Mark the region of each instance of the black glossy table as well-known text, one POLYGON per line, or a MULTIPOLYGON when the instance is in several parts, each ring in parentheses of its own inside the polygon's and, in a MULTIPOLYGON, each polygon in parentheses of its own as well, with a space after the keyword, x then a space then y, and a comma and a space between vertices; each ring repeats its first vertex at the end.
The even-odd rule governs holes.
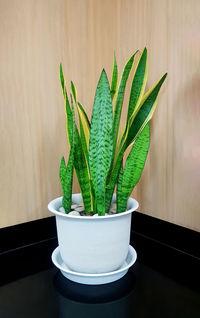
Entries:
POLYGON ((200 233, 135 212, 132 217, 131 244, 136 249, 138 258, 136 263, 122 279, 114 283, 98 286, 91 286, 74 283, 66 279, 51 262, 51 254, 58 244, 56 233, 55 218, 49 218, 26 223, 1 230, 0 235, 1 248, 0 255, 0 318, 64 318, 99 318, 130 318, 200 318, 200 233))
POLYGON ((200 318, 200 295, 198 291, 181 284, 141 263, 137 262, 129 272, 119 281, 109 284, 98 286, 91 286, 74 283, 63 277, 55 267, 22 278, 4 285, 0 289, 0 318, 51 318, 55 317, 76 318, 99 318, 123 318, 127 317, 140 318, 146 317, 151 318, 163 318, 167 317, 174 318, 200 318))

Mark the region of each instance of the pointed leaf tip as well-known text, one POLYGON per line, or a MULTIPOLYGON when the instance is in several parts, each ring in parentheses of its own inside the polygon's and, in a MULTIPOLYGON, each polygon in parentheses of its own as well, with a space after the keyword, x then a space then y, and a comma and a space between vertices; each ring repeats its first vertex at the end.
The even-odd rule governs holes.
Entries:
POLYGON ((158 83, 157 85, 161 87, 161 86, 165 80, 168 74, 167 71, 161 78, 158 83))
POLYGON ((60 70, 60 77, 64 77, 63 72, 62 63, 60 63, 59 72, 60 70))
POLYGON ((104 68, 102 71, 99 79, 99 83, 103 81, 107 81, 109 84, 108 79, 108 77, 106 72, 104 68))
POLYGON ((66 93, 65 84, 65 80, 62 67, 62 65, 60 62, 60 72, 59 73, 60 77, 60 81, 61 85, 64 98, 65 98, 66 93))
POLYGON ((166 72, 163 77, 166 78, 168 75, 168 73, 166 72))
POLYGON ((77 103, 77 91, 75 86, 72 80, 71 82, 71 88, 72 94, 74 98, 76 105, 77 103))
POLYGON ((108 76, 107 75, 105 69, 103 67, 101 74, 101 76, 104 75, 108 76))
POLYGON ((141 54, 141 55, 147 57, 147 48, 145 46, 141 54))

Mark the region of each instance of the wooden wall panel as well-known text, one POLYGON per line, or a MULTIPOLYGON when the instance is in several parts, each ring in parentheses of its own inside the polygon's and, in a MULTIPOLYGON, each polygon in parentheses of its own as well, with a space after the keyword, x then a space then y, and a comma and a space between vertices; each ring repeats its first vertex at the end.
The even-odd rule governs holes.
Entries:
POLYGON ((62 2, 58 5, 56 1, 43 1, 9 0, 0 2, 0 46, 0 61, 1 65, 0 80, 1 86, 0 91, 1 149, 0 180, 1 226, 5 226, 19 223, 47 216, 47 201, 61 192, 58 181, 58 169, 60 157, 65 149, 65 120, 58 78, 58 66, 60 61, 65 55, 64 47, 62 39, 65 39, 65 27, 64 6, 62 2))
POLYGON ((141 203, 140 209, 153 216, 200 231, 200 199, 199 195, 200 181, 200 155, 199 151, 200 129, 200 105, 199 100, 200 52, 199 35, 200 21, 199 17, 200 11, 200 3, 195 1, 168 1, 166 7, 158 12, 153 9, 151 19, 155 23, 147 30, 151 35, 151 39, 148 45, 152 51, 150 58, 150 72, 153 76, 159 69, 163 69, 163 65, 168 71, 167 85, 162 91, 157 110, 151 126, 152 131, 151 150, 145 172, 136 190, 136 195, 141 203))
MULTIPOLYGON (((0 119, 1 123, 0 204, 0 226, 6 226, 41 218, 49 215, 46 208, 48 201, 61 193, 58 175, 60 157, 68 153, 66 140, 64 110, 58 75, 58 67, 61 60, 69 84, 71 78, 76 84, 80 100, 85 106, 89 113, 91 112, 96 85, 102 68, 104 67, 110 77, 114 51, 115 49, 120 71, 129 56, 137 49, 147 46, 149 54, 149 73, 148 88, 167 70, 170 74, 161 92, 157 110, 151 125, 151 149, 143 176, 133 194, 140 202, 140 211, 200 231, 200 198, 198 194, 200 186, 200 150, 199 146, 200 128, 199 80, 200 50, 199 32, 200 24, 200 2, 195 0, 162 0, 0 0, 0 119)), ((73 191, 78 192, 78 185, 75 181, 73 191)), ((126 106, 122 115, 125 119, 126 106)))

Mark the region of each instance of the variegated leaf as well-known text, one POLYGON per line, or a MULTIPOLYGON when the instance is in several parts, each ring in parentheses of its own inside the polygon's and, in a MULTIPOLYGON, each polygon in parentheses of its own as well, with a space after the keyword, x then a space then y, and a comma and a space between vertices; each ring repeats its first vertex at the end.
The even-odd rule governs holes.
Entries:
POLYGON ((124 135, 124 138, 121 143, 118 150, 116 158, 114 162, 112 171, 111 171, 107 180, 106 191, 106 209, 108 209, 110 204, 119 173, 122 160, 124 153, 128 146, 130 146, 141 132, 145 126, 151 119, 156 107, 158 94, 161 87, 167 75, 166 73, 150 91, 146 93, 142 100, 138 113, 135 118, 135 119, 130 127, 128 122, 124 135))
POLYGON ((127 62, 123 70, 122 75, 120 82, 119 89, 118 89, 116 101, 114 109, 113 129, 113 153, 114 155, 118 136, 118 134, 119 126, 122 108, 124 98, 125 90, 126 85, 128 77, 130 73, 134 60, 134 58, 137 52, 127 61, 127 62))
MULTIPOLYGON (((84 205, 86 213, 90 213, 93 209, 92 204, 92 194, 90 177, 86 160, 82 146, 81 140, 79 134, 79 133, 77 128, 75 124, 75 131, 74 142, 75 146, 74 157, 74 165, 76 173, 80 187, 82 195, 84 205)), ((71 97, 71 104, 73 108, 73 104, 72 95, 71 97)))
POLYGON ((134 142, 134 141, 143 129, 147 123, 152 117, 156 107, 157 103, 157 99, 159 91, 167 75, 167 72, 156 84, 152 89, 145 94, 142 100, 137 113, 128 131, 128 134, 125 142, 126 146, 125 148, 127 148, 130 144, 134 142))
POLYGON ((78 105, 80 110, 83 114, 87 123, 87 124, 89 128, 89 130, 91 125, 87 115, 83 106, 78 102, 78 105))
POLYGON ((105 204, 105 208, 106 212, 108 212, 112 199, 113 194, 115 187, 120 171, 123 159, 124 152, 123 149, 122 149, 118 156, 113 168, 107 179, 106 186, 105 204))
POLYGON ((111 99, 113 100, 114 97, 116 92, 117 87, 118 75, 118 70, 117 66, 116 57, 114 53, 114 58, 113 69, 112 74, 111 89, 110 88, 111 99))
POLYGON ((90 130, 90 126, 88 118, 84 110, 83 106, 79 103, 78 104, 77 94, 77 90, 73 82, 71 80, 71 88, 72 92, 75 102, 78 112, 79 117, 80 131, 80 137, 83 150, 88 164, 89 158, 89 142, 90 130))
POLYGON ((122 192, 122 188, 123 174, 124 169, 123 168, 123 160, 122 160, 120 169, 117 181, 117 194, 116 201, 118 206, 118 193, 121 193, 122 192))
POLYGON ((137 110, 137 108, 140 103, 143 96, 146 85, 148 73, 148 67, 147 50, 145 47, 137 63, 133 77, 130 94, 128 111, 127 118, 127 122, 136 108, 137 110))
POLYGON ((103 69, 97 87, 95 97, 92 115, 91 128, 90 132, 89 153, 89 164, 92 181, 93 189, 94 189, 97 211, 99 215, 105 215, 105 191, 106 181, 107 175, 111 165, 113 148, 112 123, 113 119, 112 106, 112 102, 110 94, 110 89, 108 81, 107 76, 103 69))
POLYGON ((62 187, 63 197, 62 201, 62 205, 65 210, 66 213, 69 213, 71 211, 72 193, 73 172, 74 160, 74 145, 75 125, 75 121, 74 110, 72 107, 72 118, 71 127, 72 129, 70 139, 70 143, 71 147, 70 148, 70 152, 68 160, 67 167, 66 166, 65 162, 64 157, 62 157, 60 167, 60 179, 62 187))
POLYGON ((66 119, 66 129, 69 142, 69 144, 71 144, 70 139, 71 141, 72 131, 72 124, 73 120, 72 111, 70 106, 66 89, 65 85, 65 81, 62 68, 62 64, 60 64, 60 81, 62 89, 64 99, 65 103, 66 119))
POLYGON ((79 116, 80 128, 80 135, 81 141, 83 148, 87 161, 88 164, 89 162, 89 146, 90 130, 90 126, 88 123, 87 117, 85 115, 84 109, 82 105, 79 103, 78 102, 77 107, 79 116))
POLYGON ((126 162, 123 174, 122 173, 120 187, 117 188, 117 213, 122 213, 120 212, 126 211, 127 205, 127 201, 133 189, 138 182, 141 176, 146 160, 149 148, 150 140, 150 123, 148 123, 140 134, 137 138, 133 145, 126 162))
POLYGON ((128 127, 129 126, 131 125, 131 119, 133 122, 134 116, 133 118, 133 114, 135 111, 136 113, 139 106, 144 93, 145 88, 147 80, 148 72, 148 67, 147 50, 145 47, 139 58, 135 69, 131 86, 131 90, 130 94, 128 110, 126 124, 122 131, 120 135, 119 142, 120 145, 124 142, 126 135, 128 127))
POLYGON ((60 179, 62 187, 63 197, 62 201, 62 205, 65 210, 66 213, 69 213, 71 211, 72 193, 73 172, 73 159, 74 157, 72 151, 70 151, 67 167, 66 166, 65 162, 64 157, 62 157, 60 167, 60 179))

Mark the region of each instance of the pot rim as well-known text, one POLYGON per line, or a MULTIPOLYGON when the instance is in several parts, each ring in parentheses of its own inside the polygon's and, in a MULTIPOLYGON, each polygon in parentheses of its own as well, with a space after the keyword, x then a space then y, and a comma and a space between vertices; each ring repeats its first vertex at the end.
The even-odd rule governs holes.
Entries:
MULTIPOLYGON (((96 217, 90 216, 77 216, 66 214, 62 212, 57 211, 55 207, 56 203, 62 203, 62 197, 63 196, 56 198, 49 202, 48 206, 48 210, 52 213, 58 216, 64 217, 65 218, 87 220, 95 221, 120 217, 127 215, 138 209, 139 205, 139 203, 133 198, 129 197, 127 205, 131 205, 132 207, 126 211, 125 212, 117 213, 112 215, 108 215, 96 217)), ((114 202, 116 198, 116 193, 115 195, 114 193, 112 202, 114 202)), ((81 193, 74 193, 76 194, 72 194, 72 198, 75 195, 80 195, 81 197, 81 193)))

